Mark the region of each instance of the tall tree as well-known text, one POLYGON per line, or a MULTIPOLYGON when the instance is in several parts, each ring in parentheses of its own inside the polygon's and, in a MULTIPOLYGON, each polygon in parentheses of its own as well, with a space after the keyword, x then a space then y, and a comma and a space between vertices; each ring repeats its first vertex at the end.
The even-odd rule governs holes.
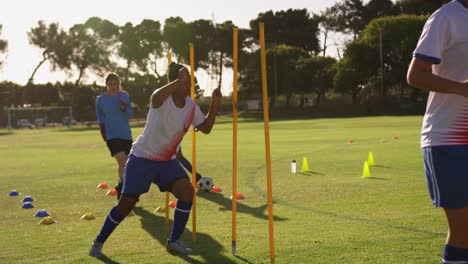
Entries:
POLYGON ((213 57, 217 62, 218 84, 217 88, 220 88, 222 84, 223 68, 232 66, 232 57, 233 45, 232 40, 233 28, 236 26, 230 21, 226 21, 216 25, 214 33, 214 40, 212 49, 213 53, 213 57))
POLYGON ((72 41, 65 31, 59 27, 58 23, 52 23, 48 25, 43 21, 39 21, 37 27, 32 28, 30 32, 28 32, 29 43, 43 50, 42 53, 42 58, 32 73, 28 81, 28 84, 32 83, 37 70, 42 66, 44 62, 49 61, 51 65, 52 70, 56 70, 57 68, 64 69, 70 69, 70 58, 72 51, 72 41))
POLYGON ((163 38, 168 45, 168 48, 172 50, 178 61, 182 63, 189 63, 189 49, 188 47, 191 40, 191 29, 190 24, 186 23, 182 18, 178 17, 170 17, 165 20, 164 24, 163 33, 163 38))
POLYGON ((162 54, 162 35, 160 29, 160 22, 146 19, 139 24, 134 26, 132 23, 127 23, 119 29, 118 42, 118 53, 126 62, 126 67, 124 70, 124 81, 128 81, 129 76, 133 71, 138 70, 146 74, 154 74, 159 78, 159 73, 157 72, 156 61, 162 54))
POLYGON ((209 71, 210 71, 212 64, 212 59, 211 55, 215 44, 215 27, 212 21, 208 20, 200 19, 201 20, 196 20, 190 23, 190 28, 191 32, 190 41, 194 46, 195 54, 194 53, 195 65, 196 69, 200 67, 209 71))
POLYGON ((366 25, 372 20, 376 18, 387 16, 393 16, 398 14, 399 12, 391 0, 371 0, 365 5, 366 19, 366 25))
MULTIPOLYGON (((0 53, 5 53, 7 51, 8 43, 6 40, 0 39, 0 53)), ((2 58, 0 61, 0 68, 1 68, 4 62, 2 58)), ((0 36, 2 31, 2 26, 0 23, 0 36)))
POLYGON ((445 3, 450 2, 450 0, 398 0, 395 4, 395 8, 397 9, 400 14, 428 15, 431 14, 438 9, 445 3))
POLYGON ((342 0, 331 7, 327 8, 324 13, 328 15, 328 21, 330 25, 336 32, 340 32, 346 34, 352 34, 354 39, 356 39, 364 28, 367 22, 366 15, 366 9, 364 5, 362 0, 342 0))
MULTIPOLYGON (((271 103, 273 107, 275 103, 275 96, 281 95, 285 95, 287 100, 287 106, 289 106, 290 100, 294 93, 302 92, 299 88, 298 84, 299 76, 296 68, 297 62, 303 59, 310 58, 309 53, 302 49, 297 47, 284 45, 279 45, 267 50, 267 62, 268 86, 273 88, 272 99, 271 103)), ((259 67, 256 71, 260 71, 259 67)))
POLYGON ((319 22, 319 29, 321 34, 322 32, 323 36, 323 41, 321 49, 322 53, 322 57, 326 55, 326 51, 328 48, 328 35, 332 30, 333 32, 333 22, 331 14, 335 12, 333 9, 328 9, 324 11, 319 15, 314 15, 315 19, 319 22))
POLYGON ((379 68, 379 60, 378 49, 372 48, 358 40, 356 40, 347 45, 343 58, 337 65, 337 72, 334 78, 334 89, 338 92, 345 94, 350 94, 353 104, 359 103, 362 92, 365 87, 369 82, 369 78, 376 76, 379 68))
POLYGON ((298 85, 298 89, 305 93, 312 93, 316 95, 314 106, 318 106, 322 101, 326 92, 333 87, 333 79, 336 72, 336 68, 334 67, 336 62, 335 58, 327 57, 316 56, 309 58, 299 60, 297 65, 298 77, 300 81, 298 85))
POLYGON ((265 22, 265 32, 267 47, 269 47, 282 44, 297 47, 311 53, 317 54, 320 50, 318 37, 319 31, 318 26, 319 22, 315 17, 311 17, 306 9, 287 9, 289 10, 276 12, 270 11, 258 14, 258 17, 250 21, 250 26, 252 37, 258 44, 259 36, 259 22, 265 22))
POLYGON ((126 60, 126 64, 125 73, 123 79, 125 82, 128 81, 129 74, 134 63, 141 60, 145 57, 143 50, 140 46, 140 38, 138 38, 136 30, 132 23, 129 22, 120 28, 120 33, 118 37, 119 42, 118 51, 119 56, 126 60))
MULTIPOLYGON (((403 16, 385 17, 376 19, 370 22, 365 29, 362 35, 361 42, 369 47, 369 49, 376 50, 382 49, 384 72, 384 79, 385 83, 383 93, 385 97, 389 90, 395 87, 399 87, 400 91, 395 91, 393 94, 403 95, 403 90, 406 86, 406 76, 407 68, 412 58, 412 53, 416 45, 425 22, 428 16, 401 15, 403 16), (382 35, 382 42, 379 40, 382 35)), ((411 90, 417 91, 416 88, 411 90)))
POLYGON ((137 31, 137 35, 140 39, 140 45, 143 50, 144 58, 136 64, 146 73, 154 73, 158 79, 160 77, 157 66, 157 59, 161 57, 163 52, 163 39, 161 30, 161 26, 160 22, 148 19, 145 19, 136 27, 137 31))
POLYGON ((102 75, 103 71, 115 68, 114 64, 111 59, 112 52, 116 45, 116 40, 118 33, 118 27, 110 21, 95 17, 91 17, 83 24, 77 24, 70 28, 70 34, 73 39, 73 45, 72 64, 78 69, 78 77, 75 82, 76 86, 79 84, 87 69, 91 69, 96 73, 102 75))
POLYGON ((368 91, 370 94, 373 89, 375 94, 379 94, 384 102, 389 90, 395 87, 400 87, 399 95, 403 94, 402 90, 406 85, 406 70, 412 56, 411 55, 415 46, 427 16, 401 15, 403 16, 385 17, 372 20, 366 27, 359 39, 351 43, 347 46, 343 60, 338 65, 337 73, 334 79, 335 89, 343 93, 347 93, 351 95, 354 103, 358 103, 359 95, 364 91, 368 91), (383 87, 382 85, 380 77, 384 80, 383 87), (380 51, 382 54, 382 62, 380 60, 380 51), (381 70, 381 62, 383 67, 381 70))

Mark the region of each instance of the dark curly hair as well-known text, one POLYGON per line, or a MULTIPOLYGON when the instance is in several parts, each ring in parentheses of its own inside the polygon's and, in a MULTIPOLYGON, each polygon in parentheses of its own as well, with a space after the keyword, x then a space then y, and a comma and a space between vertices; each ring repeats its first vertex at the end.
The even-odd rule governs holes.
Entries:
POLYGON ((177 79, 179 70, 185 67, 185 66, 182 65, 177 63, 172 62, 169 66, 168 71, 168 78, 170 82, 171 82, 177 79))

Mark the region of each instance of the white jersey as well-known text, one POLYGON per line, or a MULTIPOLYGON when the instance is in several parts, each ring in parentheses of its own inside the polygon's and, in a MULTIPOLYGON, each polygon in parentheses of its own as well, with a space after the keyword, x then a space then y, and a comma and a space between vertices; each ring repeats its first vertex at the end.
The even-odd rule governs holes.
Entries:
MULTIPOLYGON (((455 0, 446 4, 434 13, 427 21, 413 55, 416 57, 433 62, 432 71, 435 75, 455 81, 462 82, 468 78, 468 7, 463 0, 455 0)), ((453 145, 468 144, 468 99, 462 96, 444 93, 430 92, 427 103, 421 134, 421 147, 443 145, 453 145)))
POLYGON ((131 154, 137 157, 161 161, 167 161, 175 158, 177 150, 185 134, 192 124, 195 128, 206 120, 197 103, 190 98, 186 96, 184 108, 180 108, 175 105, 171 96, 169 96, 158 109, 150 107, 144 129, 142 133, 135 141, 132 146, 131 154))

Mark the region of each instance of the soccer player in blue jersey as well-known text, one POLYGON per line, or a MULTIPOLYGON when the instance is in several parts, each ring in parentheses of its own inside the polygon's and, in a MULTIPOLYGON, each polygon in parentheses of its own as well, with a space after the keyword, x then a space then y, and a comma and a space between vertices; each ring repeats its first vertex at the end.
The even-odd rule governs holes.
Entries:
POLYGON ((443 208, 448 222, 448 233, 442 257, 442 264, 468 263, 468 114, 468 0, 453 0, 434 12, 427 21, 413 55, 412 61, 408 70, 408 82, 412 85, 430 92, 427 103, 421 134, 421 144, 424 161, 428 190, 434 206, 443 208))
POLYGON ((213 91, 208 115, 204 115, 195 101, 190 98, 190 74, 184 66, 174 63, 169 66, 170 83, 158 89, 151 95, 150 106, 145 126, 141 134, 132 146, 130 154, 125 170, 121 197, 117 205, 111 209, 99 233, 93 243, 89 255, 95 257, 102 256, 102 246, 115 229, 133 209, 141 194, 148 192, 151 183, 155 183, 159 188, 161 192, 170 191, 177 199, 173 224, 170 236, 165 247, 168 251, 186 255, 193 251, 189 248, 184 246, 179 240, 186 226, 191 210, 194 193, 194 189, 186 172, 176 158, 183 137, 191 126, 206 134, 210 133, 215 121, 216 114, 222 97, 219 88, 213 91))
POLYGON ((132 145, 132 136, 129 124, 129 119, 133 114, 133 110, 128 93, 122 89, 120 79, 116 73, 109 73, 105 80, 107 91, 96 98, 96 113, 102 137, 106 143, 112 157, 116 159, 118 166, 118 183, 116 187, 117 194, 117 199, 119 199, 122 187, 122 182, 125 164, 132 145))

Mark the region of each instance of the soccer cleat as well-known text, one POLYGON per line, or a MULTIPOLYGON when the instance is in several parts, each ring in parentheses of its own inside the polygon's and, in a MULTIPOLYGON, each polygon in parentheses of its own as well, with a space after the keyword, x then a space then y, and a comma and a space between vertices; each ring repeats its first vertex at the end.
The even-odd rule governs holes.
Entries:
POLYGON ((99 242, 95 240, 96 241, 93 241, 91 248, 89 252, 89 256, 90 256, 98 258, 98 257, 102 256, 102 251, 103 243, 99 242))
POLYGON ((189 248, 184 246, 180 241, 177 241, 173 242, 167 241, 166 248, 168 252, 172 252, 181 254, 186 255, 191 253, 192 251, 193 250, 189 248))

